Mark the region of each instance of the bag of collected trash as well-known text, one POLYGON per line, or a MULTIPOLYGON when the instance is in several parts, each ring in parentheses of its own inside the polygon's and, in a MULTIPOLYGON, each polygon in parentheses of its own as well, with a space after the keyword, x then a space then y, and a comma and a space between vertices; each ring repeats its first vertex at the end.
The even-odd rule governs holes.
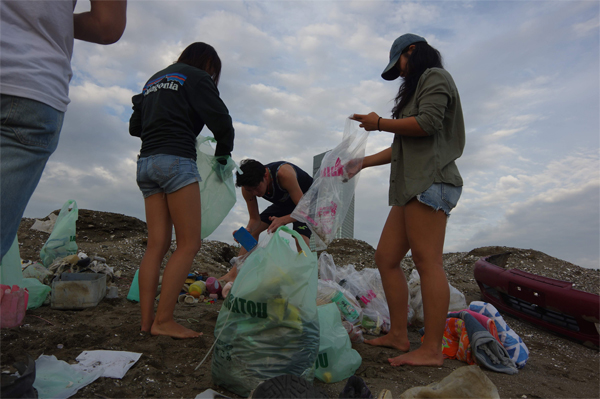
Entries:
POLYGON ((482 398, 499 399, 500 396, 495 385, 477 365, 461 367, 455 370, 439 382, 433 383, 427 386, 415 387, 408 389, 400 395, 400 399, 433 398, 482 398))
MULTIPOLYGON (((410 276, 408 283, 410 298, 409 304, 414 311, 414 318, 408 321, 414 324, 423 325, 424 321, 423 305, 422 298, 420 277, 416 269, 413 269, 410 276)), ((467 307, 465 298, 463 294, 450 284, 449 283, 450 297, 448 312, 461 310, 467 307)))
POLYGON ((44 266, 47 267, 51 265, 55 258, 62 258, 77 253, 76 234, 76 222, 78 218, 78 210, 76 200, 67 200, 64 204, 54 225, 52 232, 40 252, 40 258, 44 266), (72 206, 72 209, 68 209, 72 206))
POLYGON ((377 335, 389 332, 391 324, 387 302, 382 299, 383 298, 376 297, 367 304, 363 309, 363 316, 362 327, 364 331, 372 335, 377 335))
POLYGON ((341 227, 353 198, 360 173, 349 179, 348 172, 345 167, 351 160, 354 165, 362 165, 369 132, 358 127, 358 123, 347 117, 342 141, 339 145, 327 153, 322 160, 320 168, 310 188, 303 196, 290 216, 299 221, 306 223, 315 235, 316 250, 324 249, 335 237, 337 230, 341 227))
POLYGON ((28 296, 27 309, 34 309, 40 307, 45 301, 51 289, 49 286, 43 284, 35 278, 23 278, 23 274, 21 266, 21 261, 18 240, 16 236, 9 250, 2 259, 0 266, 0 283, 10 286, 16 285, 20 287, 28 290, 28 296))
POLYGON ((10 328, 19 326, 21 324, 26 312, 28 300, 28 291, 16 285, 10 286, 1 284, 0 287, 0 328, 10 328))
POLYGON ((352 294, 335 282, 330 280, 320 280, 318 282, 317 305, 332 303, 336 304, 344 320, 346 320, 355 325, 360 325, 362 318, 362 308, 352 294))
POLYGON ((36 263, 31 264, 22 270, 23 278, 35 278, 43 284, 50 284, 51 280, 54 275, 54 273, 45 267, 41 264, 36 262, 36 263))
POLYGON ((216 339, 212 360, 212 374, 213 382, 245 398, 261 381, 284 374, 293 374, 312 382, 314 375, 314 367, 319 347, 319 328, 316 302, 317 288, 317 258, 297 232, 283 226, 270 236, 266 246, 257 246, 245 261, 219 313, 214 332, 216 339), (302 249, 300 253, 291 248, 289 242, 280 233, 285 232, 296 238, 302 249))
POLYGON ((362 359, 359 353, 352 348, 349 336, 342 323, 337 307, 333 304, 318 306, 318 311, 320 331, 320 343, 318 357, 315 363, 315 377, 326 383, 334 383, 343 380, 352 376, 361 364, 362 359))
POLYGON ((323 280, 331 280, 337 282, 338 280, 336 279, 337 269, 334 261, 332 255, 323 250, 318 259, 319 271, 319 278, 323 280))
POLYGON ((201 233, 202 239, 208 237, 221 223, 228 214, 236 202, 236 196, 235 187, 233 179, 233 172, 236 167, 235 163, 231 157, 218 157, 214 156, 214 150, 210 143, 216 143, 215 138, 198 135, 196 147, 197 153, 197 166, 202 180, 199 184, 201 195, 201 216, 202 220, 201 233), (221 164, 219 160, 226 161, 225 165, 221 164))

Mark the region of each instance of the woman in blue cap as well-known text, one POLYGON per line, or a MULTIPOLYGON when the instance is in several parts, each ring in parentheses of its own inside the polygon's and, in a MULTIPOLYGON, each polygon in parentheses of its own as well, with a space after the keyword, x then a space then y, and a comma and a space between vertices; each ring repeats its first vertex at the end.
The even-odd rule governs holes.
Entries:
POLYGON ((392 365, 443 365, 442 342, 449 302, 449 287, 443 267, 442 255, 447 218, 461 196, 463 182, 454 160, 461 156, 465 142, 465 130, 459 94, 451 75, 443 68, 440 53, 422 37, 412 34, 405 34, 396 39, 390 51, 390 61, 382 74, 383 79, 392 80, 403 77, 390 118, 384 118, 373 112, 366 114, 357 114, 353 116, 367 132, 376 130, 394 134, 393 146, 363 159, 362 168, 391 163, 389 202, 392 207, 382 232, 375 256, 375 260, 381 275, 390 313, 391 327, 387 335, 366 342, 372 345, 390 347, 407 352, 410 347, 407 330, 408 286, 400 263, 410 250, 420 277, 424 311, 425 333, 422 344, 418 349, 388 360, 392 365))

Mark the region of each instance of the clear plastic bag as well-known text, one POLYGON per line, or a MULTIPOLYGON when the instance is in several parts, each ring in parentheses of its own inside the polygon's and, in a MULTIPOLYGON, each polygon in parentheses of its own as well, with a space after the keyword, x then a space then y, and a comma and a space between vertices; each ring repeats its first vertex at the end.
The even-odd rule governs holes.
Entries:
POLYGON ((333 302, 337 305, 342 317, 354 325, 360 325, 363 317, 361 306, 351 293, 332 280, 318 280, 317 303, 319 305, 325 304, 333 302))
MULTIPOLYGON (((408 320, 415 325, 424 325, 424 315, 420 277, 417 270, 413 268, 408 283, 410 299, 409 300, 409 305, 414 311, 412 319, 408 320)), ((464 295, 449 283, 450 297, 449 307, 448 311, 458 311, 466 308, 467 306, 464 295)))
POLYGON ((315 236, 316 250, 325 249, 330 242, 334 239, 338 229, 341 227, 353 198, 358 181, 359 173, 352 178, 348 178, 348 172, 345 167, 351 160, 354 165, 361 165, 364 155, 369 132, 359 128, 358 123, 348 118, 346 122, 343 138, 340 144, 326 154, 321 162, 321 166, 310 188, 303 196, 292 213, 290 217, 307 224, 315 236))
POLYGON ((199 135, 197 139, 197 158, 196 162, 202 180, 199 184, 201 195, 201 208, 202 226, 201 235, 202 239, 208 237, 222 222, 236 203, 236 196, 235 187, 233 179, 233 172, 237 167, 231 157, 218 157, 214 156, 214 150, 210 143, 216 143, 215 138, 199 135), (218 161, 225 161, 224 165, 218 161))

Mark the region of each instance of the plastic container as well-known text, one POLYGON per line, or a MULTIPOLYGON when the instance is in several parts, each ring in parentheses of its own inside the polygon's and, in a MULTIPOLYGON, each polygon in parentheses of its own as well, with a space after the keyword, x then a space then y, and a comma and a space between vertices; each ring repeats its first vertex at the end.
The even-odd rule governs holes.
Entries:
POLYGON ((5 285, 0 285, 0 328, 10 328, 19 326, 22 322, 26 312, 29 294, 27 290, 16 285, 11 286, 5 285))
POLYGON ((332 302, 336 303, 339 309, 346 320, 353 324, 360 320, 360 314, 356 308, 347 300, 342 292, 338 291, 332 298, 332 302))
POLYGON ((203 295, 206 290, 206 286, 205 282, 201 280, 197 280, 189 286, 188 293, 192 296, 196 298, 201 297, 199 296, 203 295))
POLYGON ((139 268, 135 273, 129 292, 127 296, 127 299, 132 301, 139 302, 140 301, 139 292, 139 284, 138 280, 139 268))
POLYGON ((243 227, 240 227, 233 235, 237 242, 239 242, 243 246, 246 251, 250 252, 257 244, 257 240, 252 236, 250 232, 243 227))
POLYGON ((83 309, 96 306, 102 300, 106 294, 106 274, 98 273, 62 273, 59 280, 53 280, 51 294, 51 307, 54 309, 83 309))
POLYGON ((209 277, 206 281, 206 289, 209 294, 214 294, 221 295, 222 291, 222 289, 221 285, 218 280, 214 277, 209 277))

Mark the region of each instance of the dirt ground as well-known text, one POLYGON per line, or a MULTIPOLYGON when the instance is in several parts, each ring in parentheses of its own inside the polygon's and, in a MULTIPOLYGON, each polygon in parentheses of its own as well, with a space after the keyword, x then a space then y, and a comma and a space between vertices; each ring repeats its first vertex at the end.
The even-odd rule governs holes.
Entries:
MULTIPOLYGON (((180 323, 205 334, 198 339, 184 340, 144 335, 139 332, 139 305, 126 299, 130 283, 144 253, 146 232, 145 222, 119 214, 80 210, 77 225, 77 242, 80 252, 103 257, 119 276, 113 281, 119 290, 119 298, 103 299, 98 306, 79 311, 53 310, 49 305, 28 311, 21 327, 0 330, 2 372, 14 372, 13 363, 25 351, 36 360, 41 354, 52 355, 69 363, 76 363, 75 358, 84 350, 116 350, 142 353, 141 357, 122 379, 101 378, 77 392, 76 398, 192 398, 209 388, 234 398, 239 396, 212 384, 210 356, 198 370, 194 370, 208 352, 214 340, 214 326, 223 300, 215 304, 176 305, 175 317, 180 323)), ((598 351, 540 329, 523 321, 503 315, 507 323, 524 341, 530 351, 529 363, 513 376, 482 370, 496 386, 501 398, 600 398, 600 356, 598 351)), ((574 282, 577 289, 600 294, 600 271, 582 268, 534 250, 502 247, 476 248, 470 252, 444 254, 444 264, 450 283, 465 295, 467 303, 480 299, 480 293, 473 276, 474 263, 482 256, 511 251, 508 267, 520 269, 545 276, 574 282)), ((390 389, 395 398, 409 388, 439 381, 456 369, 467 364, 456 360, 445 360, 443 367, 390 367, 386 359, 399 355, 398 351, 356 343, 354 347, 362 357, 362 364, 355 374, 362 377, 375 395, 382 389, 390 389)), ((191 269, 217 277, 223 275, 229 267, 229 259, 236 255, 237 248, 217 241, 205 241, 191 269)), ((333 242, 328 249, 338 266, 353 264, 358 268, 374 266, 374 248, 359 240, 340 239, 333 242)), ((39 252, 49 234, 30 229, 34 219, 23 219, 19 232, 21 259, 39 261, 39 252)), ((332 398, 337 398, 345 385, 345 381, 328 385, 315 379, 315 384, 332 398)), ((410 327, 411 350, 417 348, 420 341, 417 329, 410 327)), ((414 265, 409 257, 402 262, 407 278, 414 265)))

